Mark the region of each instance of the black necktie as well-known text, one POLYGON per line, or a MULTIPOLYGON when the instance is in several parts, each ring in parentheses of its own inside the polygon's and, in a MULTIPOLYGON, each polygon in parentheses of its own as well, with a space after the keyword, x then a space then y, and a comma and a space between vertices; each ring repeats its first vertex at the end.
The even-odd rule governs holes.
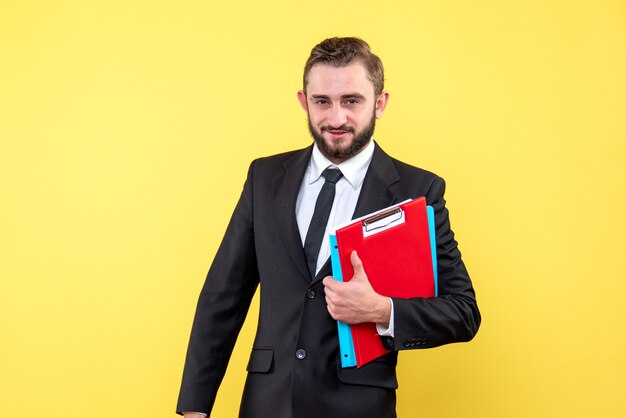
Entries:
POLYGON ((325 178, 325 182, 318 196, 309 228, 306 237, 304 247, 308 268, 313 279, 315 276, 318 256, 335 196, 335 186, 338 180, 343 176, 339 169, 334 169, 328 168, 321 174, 325 178))

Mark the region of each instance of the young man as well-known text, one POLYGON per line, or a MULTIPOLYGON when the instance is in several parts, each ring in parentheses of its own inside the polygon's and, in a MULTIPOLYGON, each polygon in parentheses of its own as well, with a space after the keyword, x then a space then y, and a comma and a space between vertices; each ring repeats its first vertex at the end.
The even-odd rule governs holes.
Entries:
POLYGON ((303 89, 297 97, 307 115, 314 144, 308 148, 256 160, 251 164, 244 189, 201 292, 190 340, 177 410, 189 417, 209 415, 236 339, 256 288, 260 284, 260 314, 257 332, 247 369, 248 374, 240 409, 240 418, 261 418, 380 418, 395 417, 397 350, 432 347, 472 339, 481 323, 473 288, 452 233, 443 197, 445 184, 441 177, 390 158, 372 139, 376 120, 382 116, 390 96, 384 90, 383 64, 364 41, 356 38, 331 38, 314 47, 305 66, 303 89), (438 298, 392 299, 376 294, 369 283, 366 268, 354 252, 351 259, 356 276, 343 284, 332 279, 328 245, 321 244, 332 226, 402 201, 424 195, 435 210, 439 285, 438 298), (349 323, 374 322, 391 353, 358 369, 340 367, 336 319, 349 323))

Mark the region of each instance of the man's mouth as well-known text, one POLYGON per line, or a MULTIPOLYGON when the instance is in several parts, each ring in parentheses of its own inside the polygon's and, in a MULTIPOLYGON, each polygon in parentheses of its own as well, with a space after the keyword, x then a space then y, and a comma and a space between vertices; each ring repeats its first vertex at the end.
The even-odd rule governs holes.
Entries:
POLYGON ((354 129, 349 127, 333 128, 332 128, 325 127, 321 130, 327 132, 331 135, 332 138, 340 138, 349 133, 353 133, 354 129))

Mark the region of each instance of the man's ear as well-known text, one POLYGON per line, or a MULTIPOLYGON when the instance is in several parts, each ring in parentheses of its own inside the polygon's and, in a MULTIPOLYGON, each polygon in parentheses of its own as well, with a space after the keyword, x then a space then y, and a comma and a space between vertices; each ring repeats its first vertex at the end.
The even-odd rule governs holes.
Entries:
POLYGON ((300 104, 304 111, 308 113, 308 106, 307 101, 306 94, 303 90, 299 90, 297 93, 297 97, 300 104))
POLYGON ((375 108, 376 119, 380 119, 381 118, 388 103, 389 99, 389 94, 387 91, 383 91, 378 97, 376 101, 375 108))

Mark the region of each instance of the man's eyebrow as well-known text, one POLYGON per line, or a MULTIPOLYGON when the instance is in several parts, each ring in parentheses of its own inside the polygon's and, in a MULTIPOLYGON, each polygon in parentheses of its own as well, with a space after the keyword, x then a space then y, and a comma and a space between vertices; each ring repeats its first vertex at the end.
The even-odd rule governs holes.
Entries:
POLYGON ((361 100, 365 99, 365 96, 361 94, 357 93, 351 93, 353 94, 342 95, 341 98, 344 99, 361 99, 361 100))
MULTIPOLYGON (((343 100, 348 99, 365 99, 365 96, 359 93, 353 93, 349 94, 346 94, 341 96, 342 101, 343 100)), ((313 99, 324 99, 328 100, 331 98, 327 95, 318 94, 314 94, 310 96, 313 99)))

